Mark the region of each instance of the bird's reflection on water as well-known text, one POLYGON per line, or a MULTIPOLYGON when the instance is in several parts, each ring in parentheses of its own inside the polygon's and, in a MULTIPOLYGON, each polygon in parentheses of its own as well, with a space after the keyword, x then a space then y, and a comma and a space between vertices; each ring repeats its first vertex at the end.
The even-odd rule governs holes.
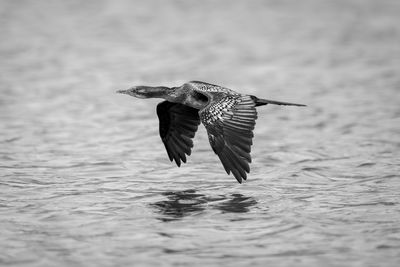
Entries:
POLYGON ((156 208, 155 210, 161 215, 160 220, 165 221, 170 221, 179 219, 189 215, 198 213, 204 210, 207 203, 205 195, 196 193, 196 190, 187 190, 183 191, 171 192, 166 192, 161 195, 168 197, 167 200, 160 201, 150 204, 152 206, 156 208))
POLYGON ((241 194, 220 195, 215 197, 210 197, 196 192, 196 190, 186 190, 182 191, 171 191, 161 194, 168 199, 150 204, 160 216, 158 219, 165 221, 171 221, 178 220, 184 217, 201 213, 207 208, 211 208, 217 209, 224 213, 244 213, 248 212, 251 206, 257 204, 257 201, 253 198, 244 196, 241 194))
POLYGON ((224 212, 240 213, 244 213, 248 212, 250 207, 256 204, 257 204, 257 202, 254 198, 250 197, 243 196, 242 194, 231 194, 227 200, 228 201, 224 201, 215 207, 224 212))

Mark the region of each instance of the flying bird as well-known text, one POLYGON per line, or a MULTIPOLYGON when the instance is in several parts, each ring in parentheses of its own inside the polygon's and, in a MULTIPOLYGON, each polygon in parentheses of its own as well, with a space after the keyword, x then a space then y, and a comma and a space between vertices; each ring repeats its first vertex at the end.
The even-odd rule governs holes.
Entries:
POLYGON ((157 113, 159 120, 159 133, 166 149, 170 162, 175 161, 179 168, 182 162, 186 163, 186 155, 190 156, 193 145, 193 139, 201 121, 206 128, 210 144, 213 150, 218 156, 226 172, 233 175, 239 183, 247 179, 247 175, 250 171, 252 138, 257 116, 256 107, 269 104, 295 106, 306 106, 301 104, 290 103, 264 99, 251 95, 242 94, 221 86, 198 81, 190 81, 178 87, 150 86, 135 86, 127 90, 120 90, 116 92, 140 98, 161 98, 166 100, 157 105, 157 113))

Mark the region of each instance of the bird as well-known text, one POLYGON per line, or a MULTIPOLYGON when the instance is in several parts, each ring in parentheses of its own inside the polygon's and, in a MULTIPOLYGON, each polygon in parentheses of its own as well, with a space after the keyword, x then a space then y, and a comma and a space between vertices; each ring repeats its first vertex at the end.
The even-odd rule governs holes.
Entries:
POLYGON ((250 173, 251 153, 252 140, 254 136, 253 132, 257 116, 257 107, 269 104, 292 106, 306 106, 306 105, 263 99, 252 95, 242 94, 225 87, 200 81, 191 81, 177 87, 155 86, 134 86, 126 90, 120 90, 116 92, 139 98, 160 98, 165 100, 158 104, 156 110, 159 120, 159 134, 167 152, 170 161, 176 163, 178 167, 187 160, 186 156, 190 156, 193 145, 193 139, 200 123, 205 126, 211 148, 219 158, 227 174, 231 173, 239 183, 247 179, 247 173, 250 173))

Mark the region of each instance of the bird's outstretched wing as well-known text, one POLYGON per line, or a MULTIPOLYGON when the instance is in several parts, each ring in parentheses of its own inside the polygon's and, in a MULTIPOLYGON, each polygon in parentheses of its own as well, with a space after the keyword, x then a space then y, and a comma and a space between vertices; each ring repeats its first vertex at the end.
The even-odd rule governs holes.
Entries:
POLYGON ((225 169, 228 174, 232 173, 240 184, 244 178, 245 181, 250 170, 249 165, 251 162, 251 157, 250 155, 253 135, 253 131, 257 117, 257 113, 254 100, 249 96, 233 95, 229 95, 213 101, 199 112, 200 118, 206 128, 211 146, 220 159, 225 169))
POLYGON ((181 164, 181 160, 186 164, 186 155, 190 155, 193 144, 192 138, 194 137, 200 123, 198 110, 182 104, 163 101, 157 105, 157 114, 159 118, 159 132, 168 154, 168 156, 171 161, 175 160, 176 163, 179 167, 181 164))

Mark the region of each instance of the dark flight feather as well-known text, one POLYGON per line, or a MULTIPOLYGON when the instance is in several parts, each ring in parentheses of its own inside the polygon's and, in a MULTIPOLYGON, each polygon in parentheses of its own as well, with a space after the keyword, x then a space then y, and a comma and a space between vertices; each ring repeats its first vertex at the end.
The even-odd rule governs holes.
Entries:
POLYGON ((170 161, 175 161, 178 166, 180 166, 182 162, 186 163, 186 155, 190 156, 193 145, 192 137, 194 137, 200 123, 198 112, 198 110, 182 104, 169 102, 170 101, 163 101, 157 105, 157 114, 159 118, 159 130, 160 136, 165 146, 170 161))

